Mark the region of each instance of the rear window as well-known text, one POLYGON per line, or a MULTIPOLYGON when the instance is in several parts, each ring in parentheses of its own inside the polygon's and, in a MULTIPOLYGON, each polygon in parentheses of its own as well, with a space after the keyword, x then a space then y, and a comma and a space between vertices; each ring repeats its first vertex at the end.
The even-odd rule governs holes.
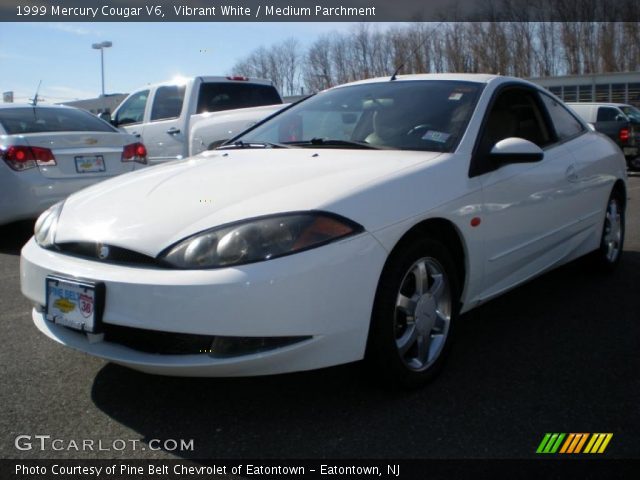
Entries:
POLYGON ((239 83, 230 83, 202 83, 199 91, 197 113, 214 112, 235 109, 269 105, 278 104, 282 103, 281 99, 274 86, 266 85, 239 83))
POLYGON ((78 109, 36 107, 32 108, 6 108, 0 109, 0 124, 8 134, 22 134, 52 132, 113 132, 117 131, 108 124, 86 111, 78 109))

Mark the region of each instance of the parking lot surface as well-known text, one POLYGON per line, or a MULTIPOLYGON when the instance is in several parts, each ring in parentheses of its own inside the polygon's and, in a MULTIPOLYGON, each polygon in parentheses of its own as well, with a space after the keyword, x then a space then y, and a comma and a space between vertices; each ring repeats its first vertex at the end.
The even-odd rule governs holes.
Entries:
POLYGON ((272 377, 229 379, 188 379, 146 375, 66 349, 41 335, 31 323, 29 303, 19 293, 19 251, 33 227, 28 222, 0 228, 0 429, 0 458, 452 458, 515 458, 532 457, 545 432, 610 432, 614 434, 606 452, 607 458, 640 458, 640 358, 638 347, 640 339, 640 176, 630 178, 625 251, 620 268, 609 277, 593 273, 579 261, 545 275, 460 318, 454 348, 442 375, 421 391, 392 393, 375 386, 360 364, 272 377), (46 435, 63 440, 56 445, 60 450, 44 449, 34 440, 31 450, 18 450, 14 444, 17 435, 46 435), (78 451, 68 444, 72 441, 94 440, 94 450, 78 451), (193 449, 181 451, 165 440, 193 440, 193 449), (129 446, 120 452, 118 440, 125 440, 129 446))

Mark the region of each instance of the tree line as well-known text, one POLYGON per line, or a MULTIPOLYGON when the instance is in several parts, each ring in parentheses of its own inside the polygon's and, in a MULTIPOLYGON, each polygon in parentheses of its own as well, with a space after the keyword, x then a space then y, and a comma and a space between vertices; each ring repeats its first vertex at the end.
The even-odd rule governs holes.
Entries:
POLYGON ((357 24, 350 31, 322 36, 304 48, 297 39, 291 38, 277 44, 259 47, 234 65, 234 74, 271 79, 283 95, 310 93, 351 81, 391 74, 401 66, 399 74, 442 72, 495 73, 520 77, 540 77, 573 74, 588 74, 640 70, 640 22, 587 21, 583 22, 518 21, 486 22, 439 22, 401 24, 383 29, 374 23, 357 24))

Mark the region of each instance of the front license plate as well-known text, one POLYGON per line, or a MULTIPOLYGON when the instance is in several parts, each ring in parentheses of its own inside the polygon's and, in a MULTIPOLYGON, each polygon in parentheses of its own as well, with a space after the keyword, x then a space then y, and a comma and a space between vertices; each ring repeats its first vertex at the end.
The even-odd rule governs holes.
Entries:
POLYGON ((75 156, 75 162, 77 173, 105 172, 105 167, 104 158, 101 156, 75 156))
POLYGON ((46 279, 46 319, 60 325, 76 330, 92 333, 97 333, 99 325, 104 285, 91 282, 79 281, 49 275, 46 279))

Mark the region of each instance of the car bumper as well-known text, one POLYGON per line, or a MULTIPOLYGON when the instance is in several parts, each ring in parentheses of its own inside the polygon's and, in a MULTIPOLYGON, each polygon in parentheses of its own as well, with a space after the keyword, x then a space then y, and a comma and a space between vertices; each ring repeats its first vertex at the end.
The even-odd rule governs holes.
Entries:
POLYGON ((60 343, 95 356, 150 373, 191 376, 237 376, 281 373, 319 368, 363 359, 376 287, 387 253, 370 234, 364 234, 302 253, 264 262, 233 268, 185 271, 115 265, 77 258, 42 249, 31 239, 22 250, 21 265, 22 293, 34 303, 33 320, 43 333, 60 343), (222 358, 207 353, 179 354, 149 353, 62 327, 45 320, 42 306, 45 302, 45 278, 50 274, 103 282, 106 293, 102 320, 105 326, 114 325, 155 332, 249 338, 300 337, 301 341, 281 347, 222 358))

